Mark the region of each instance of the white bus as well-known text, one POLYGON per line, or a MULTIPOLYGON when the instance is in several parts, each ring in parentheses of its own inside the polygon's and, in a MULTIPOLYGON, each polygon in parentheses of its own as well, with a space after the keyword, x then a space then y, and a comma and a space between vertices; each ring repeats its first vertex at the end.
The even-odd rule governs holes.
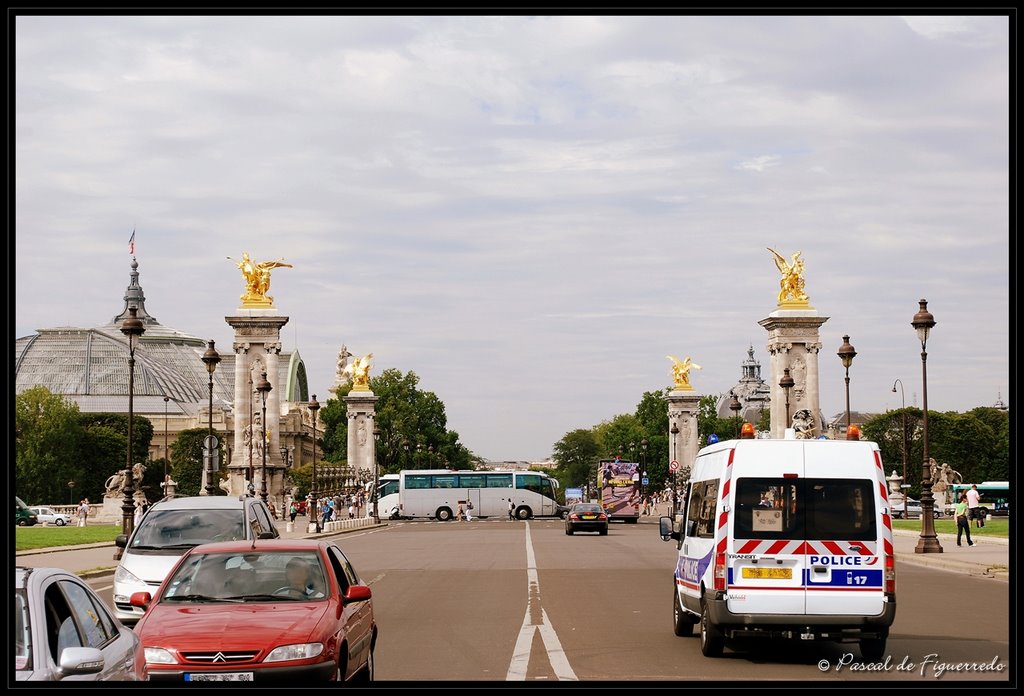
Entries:
MULTIPOLYGON (((378 480, 377 496, 378 514, 381 519, 399 519, 399 474, 383 474, 378 480)), ((366 490, 368 497, 373 485, 373 481, 366 483, 366 490)))
POLYGON ((462 471, 440 470, 404 470, 398 475, 399 517, 408 519, 417 518, 434 518, 440 521, 452 520, 461 500, 464 507, 470 502, 472 517, 493 517, 508 516, 510 498, 514 506, 514 514, 517 519, 524 520, 537 516, 558 516, 563 506, 556 501, 555 492, 559 487, 558 481, 544 473, 533 471, 462 471))

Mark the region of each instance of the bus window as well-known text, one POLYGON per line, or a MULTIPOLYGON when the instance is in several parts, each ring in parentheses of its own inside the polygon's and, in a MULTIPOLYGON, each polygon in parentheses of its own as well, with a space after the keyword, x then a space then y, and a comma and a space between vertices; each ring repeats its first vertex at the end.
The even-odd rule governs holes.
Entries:
POLYGON ((542 495, 555 500, 555 496, 551 480, 545 478, 541 480, 542 488, 542 495))
POLYGON ((486 487, 486 480, 484 475, 466 474, 460 474, 459 479, 461 488, 473 489, 486 487))
POLYGON ((541 477, 538 475, 522 475, 517 477, 516 486, 517 489, 523 489, 532 491, 536 493, 541 493, 541 477))
POLYGON ((435 475, 433 478, 433 488, 459 488, 459 475, 435 475))
POLYGON ((431 487, 431 475, 406 475, 405 480, 405 489, 427 489, 431 487))
POLYGON ((508 488, 512 486, 512 474, 486 474, 487 488, 508 488))

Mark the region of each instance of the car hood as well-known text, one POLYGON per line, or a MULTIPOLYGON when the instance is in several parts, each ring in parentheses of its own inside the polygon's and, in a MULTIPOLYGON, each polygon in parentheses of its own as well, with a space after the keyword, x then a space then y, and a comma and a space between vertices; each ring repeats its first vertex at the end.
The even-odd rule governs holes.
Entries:
POLYGON ((336 605, 330 601, 299 603, 291 601, 241 604, 205 604, 184 606, 162 603, 150 609, 136 630, 144 645, 196 650, 213 649, 221 650, 265 648, 287 643, 300 643, 307 640, 326 613, 336 605))
POLYGON ((138 551, 125 552, 119 564, 145 583, 158 585, 164 581, 171 570, 184 553, 184 548, 175 550, 142 552, 138 551))

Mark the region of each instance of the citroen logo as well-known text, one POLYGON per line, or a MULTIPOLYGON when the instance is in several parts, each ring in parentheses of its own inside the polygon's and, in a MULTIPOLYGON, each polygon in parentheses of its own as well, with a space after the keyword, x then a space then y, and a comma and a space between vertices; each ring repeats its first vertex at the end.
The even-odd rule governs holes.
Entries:
POLYGON ((212 658, 212 663, 221 662, 226 662, 227 660, 223 653, 219 652, 212 658))

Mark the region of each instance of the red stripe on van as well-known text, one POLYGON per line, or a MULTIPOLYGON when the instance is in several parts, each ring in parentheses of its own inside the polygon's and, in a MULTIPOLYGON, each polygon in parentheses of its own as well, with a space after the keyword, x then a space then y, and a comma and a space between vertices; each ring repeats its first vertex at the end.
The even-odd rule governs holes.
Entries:
POLYGON ((889 556, 893 555, 894 552, 892 543, 887 539, 883 539, 883 546, 885 555, 889 556))
POLYGON ((880 452, 876 450, 874 453, 875 463, 876 461, 876 467, 881 470, 884 476, 884 468, 882 464, 880 456, 880 452))
POLYGON ((758 546, 762 542, 759 540, 750 540, 743 545, 736 553, 743 554, 748 554, 753 552, 758 546))
POLYGON ((830 541, 823 541, 822 544, 834 555, 846 555, 846 551, 840 546, 836 542, 830 541))
POLYGON ((717 543, 716 553, 725 553, 727 546, 727 538, 723 537, 723 538, 719 540, 718 545, 717 543))
POLYGON ((883 524, 891 533, 892 529, 892 524, 890 515, 884 513, 883 518, 883 524))
POLYGON ((880 495, 883 501, 887 503, 888 501, 886 487, 883 482, 879 482, 879 487, 880 495))
POLYGON ((780 540, 772 544, 768 548, 764 553, 769 554, 776 554, 782 551, 786 547, 789 542, 785 540, 780 540))
POLYGON ((721 497, 722 500, 726 500, 728 496, 731 482, 731 478, 727 478, 723 485, 721 497))
POLYGON ((721 529, 727 525, 728 519, 728 512, 722 512, 719 517, 718 528, 721 529))

